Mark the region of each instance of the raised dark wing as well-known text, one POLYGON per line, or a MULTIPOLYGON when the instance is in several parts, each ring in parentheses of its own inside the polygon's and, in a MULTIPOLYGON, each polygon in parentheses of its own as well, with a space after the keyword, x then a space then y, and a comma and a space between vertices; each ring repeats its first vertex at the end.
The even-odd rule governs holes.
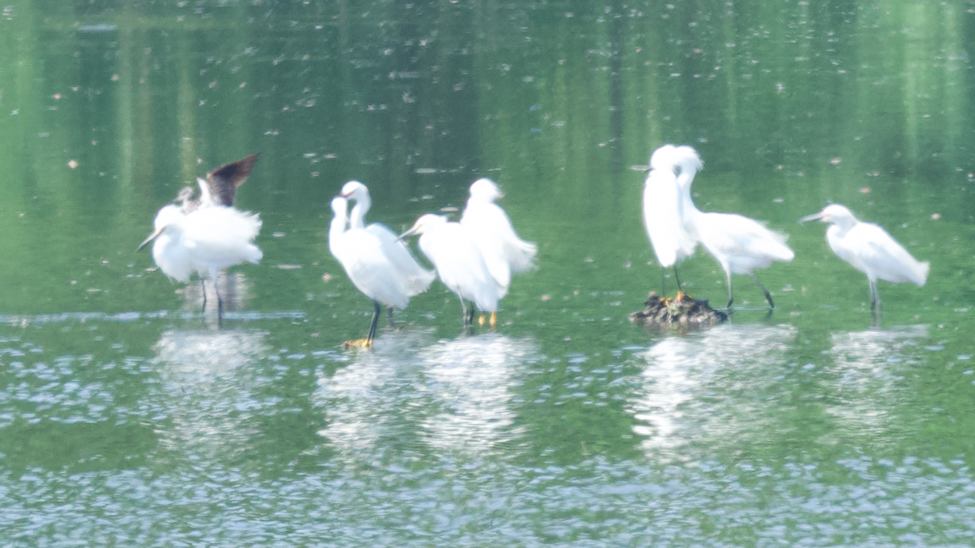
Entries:
POLYGON ((237 188, 245 182, 251 172, 259 154, 254 154, 245 158, 217 168, 207 174, 206 179, 214 199, 218 204, 226 206, 235 206, 237 188))

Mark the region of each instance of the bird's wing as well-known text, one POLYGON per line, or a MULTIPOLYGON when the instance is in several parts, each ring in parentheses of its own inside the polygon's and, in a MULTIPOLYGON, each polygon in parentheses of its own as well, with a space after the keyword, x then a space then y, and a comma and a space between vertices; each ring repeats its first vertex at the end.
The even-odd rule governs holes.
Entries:
POLYGON ((349 229, 331 247, 333 253, 343 266, 353 284, 366 296, 385 305, 400 308, 405 308, 411 295, 402 276, 398 272, 383 250, 383 244, 379 237, 364 229, 349 229))
POLYGON ((492 273, 502 286, 507 287, 510 283, 510 273, 527 271, 534 266, 533 261, 538 249, 534 243, 525 241, 518 236, 506 212, 497 204, 470 199, 466 207, 460 223, 473 234, 492 273), (507 263, 502 267, 501 262, 507 263))
POLYGON ((367 226, 365 230, 376 237, 380 243, 380 248, 406 284, 407 292, 411 297, 427 290, 436 276, 435 272, 423 268, 417 261, 405 243, 390 229, 379 223, 374 223, 367 226))
POLYGON ((237 188, 247 180, 253 168, 259 154, 253 154, 243 159, 218 167, 207 174, 206 178, 210 192, 215 202, 220 205, 231 206, 235 205, 237 188))
POLYGON ((877 224, 861 222, 849 231, 847 239, 860 244, 859 258, 867 268, 874 272, 877 278, 894 283, 900 283, 909 281, 918 285, 925 285, 928 269, 928 263, 922 263, 918 261, 885 230, 877 224))
POLYGON ((706 233, 702 238, 709 247, 718 246, 725 254, 741 257, 752 257, 761 261, 791 261, 794 257, 794 252, 785 244, 788 235, 768 229, 764 224, 741 215, 721 213, 707 213, 702 216, 705 220, 702 227, 706 233))

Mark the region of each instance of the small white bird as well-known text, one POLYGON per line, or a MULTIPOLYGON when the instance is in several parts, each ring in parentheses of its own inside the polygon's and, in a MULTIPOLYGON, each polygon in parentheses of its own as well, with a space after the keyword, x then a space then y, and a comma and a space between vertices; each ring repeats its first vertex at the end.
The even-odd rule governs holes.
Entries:
MULTIPOLYGON (((340 195, 348 200, 354 200, 355 204, 349 217, 349 224, 351 229, 363 229, 377 237, 381 243, 381 250, 387 257, 397 273, 402 277, 407 289, 407 297, 411 297, 426 291, 436 277, 435 272, 423 268, 417 261, 406 245, 391 229, 380 223, 373 223, 366 226, 365 216, 371 206, 371 198, 367 187, 359 181, 349 181, 343 186, 340 195)), ((390 318, 393 312, 390 308, 390 318)))
MULTIPOLYGON (((486 265, 501 289, 499 299, 506 295, 511 282, 511 275, 529 270, 534 266, 533 260, 537 252, 536 244, 521 239, 517 234, 507 214, 495 201, 504 195, 491 179, 480 178, 470 186, 470 196, 459 223, 468 229, 479 249, 486 265)), ((492 312, 490 322, 492 326, 496 324, 496 315, 492 312)))
POLYGON ((919 262, 885 230, 877 224, 858 221, 849 209, 839 204, 832 204, 825 207, 821 212, 804 217, 798 222, 802 223, 818 220, 832 225, 827 229, 826 238, 829 246, 836 255, 867 276, 869 284, 871 303, 871 310, 879 312, 882 304, 877 287, 877 279, 895 283, 910 282, 920 286, 925 285, 930 266, 929 262, 919 262))
POLYGON ((401 235, 400 239, 415 234, 420 234, 419 247, 434 265, 442 282, 461 299, 464 327, 472 326, 475 310, 473 306, 468 309, 468 301, 473 302, 482 313, 492 313, 496 311, 503 289, 492 276, 470 231, 460 223, 448 222, 446 217, 430 214, 425 214, 419 218, 411 229, 401 235))
POLYGON ((643 200, 643 213, 646 230, 659 264, 665 269, 673 266, 679 292, 682 290, 676 264, 694 253, 697 243, 686 230, 681 215, 681 194, 675 172, 679 158, 677 146, 666 144, 655 150, 650 159, 650 171, 645 181, 643 200))
MULTIPOLYGON (((152 254, 157 266, 168 276, 180 282, 186 283, 194 270, 200 274, 202 284, 207 276, 212 280, 218 301, 218 324, 222 322, 222 301, 217 283, 217 276, 220 271, 243 262, 258 263, 263 257, 261 250, 252 243, 258 234, 262 224, 258 215, 223 206, 205 207, 186 214, 181 206, 171 204, 161 208, 154 221, 154 232, 141 243, 138 250, 153 242, 152 254)), ((204 291, 204 311, 206 303, 204 291)))
POLYGON ((762 290, 771 308, 775 306, 770 293, 757 279, 754 270, 769 267, 773 261, 790 262, 794 257, 794 253, 785 243, 787 235, 775 232, 754 220, 737 214, 702 212, 697 209, 691 197, 691 186, 696 173, 703 165, 696 151, 690 146, 680 146, 674 152, 675 164, 681 169, 677 179, 681 194, 681 217, 687 232, 715 258, 725 272, 728 290, 728 309, 733 302, 731 273, 749 275, 762 290))
POLYGON ((341 263, 349 278, 358 290, 374 302, 375 310, 367 337, 363 339, 348 342, 346 346, 365 347, 371 346, 374 340, 382 305, 403 309, 408 305, 409 298, 417 293, 411 283, 399 273, 397 267, 386 252, 386 245, 380 237, 363 228, 348 228, 349 223, 346 199, 340 196, 334 198, 331 203, 334 216, 330 224, 329 237, 329 249, 333 256, 341 263))

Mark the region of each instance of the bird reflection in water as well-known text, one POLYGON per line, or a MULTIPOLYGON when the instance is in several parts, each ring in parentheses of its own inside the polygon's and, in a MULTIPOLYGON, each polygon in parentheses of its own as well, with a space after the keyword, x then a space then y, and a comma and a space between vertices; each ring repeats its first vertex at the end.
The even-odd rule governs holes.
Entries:
POLYGON ((383 439, 394 440, 396 444, 409 443, 416 430, 412 415, 418 406, 415 385, 417 381, 417 350, 431 343, 432 331, 415 329, 383 333, 381 345, 376 345, 372 352, 352 352, 334 359, 348 362, 329 376, 323 374, 317 381, 318 387, 315 393, 316 407, 322 408, 327 426, 318 432, 340 454, 344 454, 353 459, 361 459, 360 451, 381 450, 383 439))
MULTIPOLYGON (((641 386, 630 399, 629 406, 637 422, 632 431, 643 438, 641 445, 646 453, 677 458, 679 448, 704 439, 723 439, 730 445, 740 438, 744 413, 748 413, 747 406, 735 404, 734 412, 715 411, 715 407, 732 405, 728 401, 734 402, 734 391, 739 390, 741 382, 734 376, 761 377, 767 365, 783 363, 789 346, 796 336, 797 330, 789 325, 766 326, 725 324, 703 332, 683 337, 667 337, 654 344, 643 356, 646 362, 641 386)), ((750 383, 750 389, 761 390, 763 379, 750 383)), ((747 419, 761 421, 765 415, 757 414, 747 419)))
POLYGON ((411 330, 384 334, 383 341, 373 352, 348 354, 350 362, 330 376, 319 378, 316 396, 329 425, 319 432, 338 452, 362 460, 361 451, 381 451, 386 443, 415 446, 416 450, 457 451, 479 454, 518 435, 519 430, 513 426, 515 416, 508 403, 514 396, 509 389, 516 381, 518 364, 526 364, 538 351, 530 339, 515 339, 492 333, 433 342, 433 331, 411 330))
POLYGON ((476 336, 440 341, 423 349, 420 354, 428 382, 428 388, 441 411, 424 419, 423 425, 427 443, 438 451, 461 451, 472 454, 488 453, 497 444, 519 437, 522 429, 514 426, 515 414, 509 405, 514 394, 509 390, 517 380, 518 365, 527 363, 533 355, 537 356, 539 352, 530 338, 514 339, 498 334, 484 334, 476 336))
POLYGON ((267 353, 266 332, 230 330, 208 331, 171 330, 164 333, 155 346, 157 370, 162 383, 160 397, 150 399, 148 405, 159 405, 154 413, 158 418, 155 428, 163 447, 184 454, 192 454, 220 460, 232 459, 235 455, 248 450, 257 429, 247 421, 252 414, 240 410, 260 408, 254 364, 267 353))
POLYGON ((910 368, 912 362, 922 362, 923 343, 928 337, 928 325, 896 326, 885 330, 870 329, 863 331, 835 333, 831 335, 832 346, 825 355, 833 361, 827 367, 830 387, 828 392, 833 395, 826 411, 830 415, 838 418, 842 428, 858 436, 874 434, 885 436, 892 430, 903 428, 911 419, 892 415, 894 408, 904 408, 904 401, 910 401, 912 397, 904 392, 911 389, 903 383, 906 368, 910 368))

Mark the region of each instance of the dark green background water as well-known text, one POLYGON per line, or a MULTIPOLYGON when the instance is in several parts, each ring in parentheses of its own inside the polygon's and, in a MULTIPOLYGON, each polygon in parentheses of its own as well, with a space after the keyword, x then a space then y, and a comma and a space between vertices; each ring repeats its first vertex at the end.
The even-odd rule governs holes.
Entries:
MULTIPOLYGON (((412 2, 47 2, 9 1, 0 11, 0 541, 5 546, 328 546, 971 545, 975 540, 975 382, 973 301, 975 188, 975 4, 963 2, 412 2), (370 218, 402 230, 425 212, 463 206, 470 182, 490 175, 507 191, 502 202, 522 236, 539 243, 538 270, 515 279, 495 330, 461 336, 459 303, 437 282, 399 315, 403 330, 383 329, 371 352, 343 352, 341 342, 364 334, 372 308, 327 252, 328 201, 348 178, 365 181, 375 199, 370 218), (708 331, 659 333, 632 326, 626 318, 662 280, 641 223, 642 167, 653 149, 666 142, 694 145, 707 164, 694 185, 700 209, 742 213, 789 234, 796 259, 758 273, 778 304, 767 317, 762 295, 746 277, 737 277, 735 321, 708 331), (210 168, 255 152, 262 155, 237 204, 262 215, 264 262, 232 270, 232 307, 222 329, 199 313, 199 287, 170 283, 136 247, 150 230, 154 212, 210 168), (795 223, 830 202, 843 202, 863 218, 883 225, 932 271, 925 287, 883 284, 884 329, 871 331, 866 279, 828 251, 822 226, 795 223)), ((724 274, 701 250, 680 269, 687 290, 723 303, 724 274)))

